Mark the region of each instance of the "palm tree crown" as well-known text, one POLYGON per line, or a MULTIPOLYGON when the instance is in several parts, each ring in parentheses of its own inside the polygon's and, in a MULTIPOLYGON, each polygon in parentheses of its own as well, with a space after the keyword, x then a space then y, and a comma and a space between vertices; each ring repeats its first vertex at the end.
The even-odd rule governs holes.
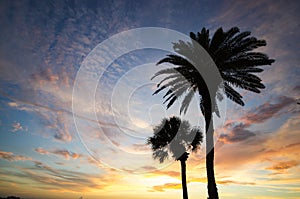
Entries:
POLYGON ((184 120, 183 121, 178 117, 174 116, 168 119, 164 118, 161 123, 153 128, 154 134, 153 136, 148 138, 147 143, 151 145, 153 152, 153 158, 158 159, 161 163, 165 161, 170 155, 176 160, 181 160, 182 156, 186 152, 190 150, 196 152, 199 148, 203 138, 202 133, 198 128, 192 128, 188 121, 184 120))
MULTIPOLYGON (((254 74, 264 71, 258 66, 267 65, 271 65, 275 60, 269 59, 266 54, 259 52, 253 52, 254 49, 262 46, 266 46, 266 41, 251 37, 248 31, 240 33, 238 27, 234 27, 225 32, 220 27, 210 40, 209 35, 209 30, 205 28, 196 34, 191 32, 190 35, 192 42, 186 42, 180 41, 174 44, 174 50, 181 55, 172 54, 161 60, 156 64, 166 63, 170 63, 178 67, 161 70, 155 74, 152 78, 161 75, 168 75, 157 85, 158 89, 153 93, 156 94, 163 90, 169 88, 164 98, 168 108, 181 96, 185 95, 181 105, 180 112, 186 113, 188 107, 195 92, 199 92, 201 99, 200 103, 203 107, 202 103, 205 98, 209 98, 207 91, 206 83, 197 70, 193 65, 195 59, 200 58, 196 51, 196 42, 202 46, 209 54, 217 66, 224 83, 224 90, 227 97, 240 105, 244 105, 243 97, 236 91, 234 87, 248 90, 256 93, 260 93, 260 89, 266 88, 261 82, 262 80, 254 74)), ((218 88, 214 88, 219 99, 223 97, 217 92, 218 88)), ((218 116, 217 106, 214 110, 218 116)), ((201 107, 202 112, 205 110, 201 107)))

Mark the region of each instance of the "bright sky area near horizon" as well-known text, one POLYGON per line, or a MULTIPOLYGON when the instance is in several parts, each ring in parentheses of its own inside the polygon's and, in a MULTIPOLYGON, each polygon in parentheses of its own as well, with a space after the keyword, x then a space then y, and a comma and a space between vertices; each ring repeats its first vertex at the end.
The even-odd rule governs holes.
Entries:
MULTIPOLYGON (((72 115, 72 94, 74 81, 82 63, 96 46, 117 33, 135 28, 150 27, 160 27, 175 30, 188 35, 190 31, 197 32, 204 27, 209 28, 212 34, 220 26, 225 30, 237 25, 242 31, 251 31, 253 36, 267 40, 267 46, 259 49, 277 61, 271 66, 264 66, 265 71, 259 75, 267 87, 259 94, 242 91, 246 105, 242 107, 227 100, 226 117, 223 124, 218 126, 215 161, 216 177, 220 196, 224 199, 295 199, 300 197, 300 163, 299 159, 300 143, 300 106, 296 104, 300 96, 300 60, 299 56, 300 42, 300 3, 296 1, 215 1, 30 1, 15 1, 1 0, 0 5, 0 188, 0 197, 14 195, 24 198, 57 198, 66 199, 77 198, 100 199, 181 198, 180 165, 172 160, 160 164, 152 159, 149 147, 145 145, 146 138, 152 134, 152 126, 158 123, 164 116, 179 115, 179 103, 167 111, 162 104, 162 95, 151 96, 158 80, 150 81, 151 76, 160 68, 154 64, 169 53, 161 50, 153 49, 137 50, 121 56, 110 65, 100 79, 95 90, 95 104, 87 103, 88 91, 83 91, 77 100, 87 117, 78 114, 81 130, 77 131, 72 115), (92 120, 89 115, 97 115, 97 120, 92 120)), ((187 162, 187 173, 188 189, 190 198, 207 198, 206 186, 205 155, 203 148, 198 153, 191 155, 187 162)), ((191 121, 193 125, 204 126, 196 101, 194 99, 187 114, 182 117, 191 121)))

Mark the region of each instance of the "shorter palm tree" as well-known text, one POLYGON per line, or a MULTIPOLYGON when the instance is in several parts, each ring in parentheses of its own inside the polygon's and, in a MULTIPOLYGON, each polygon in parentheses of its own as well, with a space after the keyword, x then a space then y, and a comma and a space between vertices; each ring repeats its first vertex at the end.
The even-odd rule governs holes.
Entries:
POLYGON ((188 199, 187 187, 186 182, 186 160, 188 159, 189 151, 195 152, 199 149, 203 139, 203 135, 199 128, 192 128, 188 121, 184 120, 183 121, 178 117, 173 116, 168 119, 166 118, 161 121, 161 123, 153 128, 154 134, 153 136, 148 138, 147 144, 151 145, 153 152, 153 158, 158 160, 162 163, 170 156, 181 163, 181 174, 183 194, 183 199, 188 199))

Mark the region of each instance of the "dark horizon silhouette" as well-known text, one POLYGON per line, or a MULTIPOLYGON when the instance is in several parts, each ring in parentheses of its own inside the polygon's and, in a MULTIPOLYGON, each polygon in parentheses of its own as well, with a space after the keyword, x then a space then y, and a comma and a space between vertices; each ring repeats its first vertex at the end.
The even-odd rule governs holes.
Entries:
POLYGON ((21 198, 16 196, 7 196, 6 198, 0 197, 0 199, 23 199, 25 198, 21 198))

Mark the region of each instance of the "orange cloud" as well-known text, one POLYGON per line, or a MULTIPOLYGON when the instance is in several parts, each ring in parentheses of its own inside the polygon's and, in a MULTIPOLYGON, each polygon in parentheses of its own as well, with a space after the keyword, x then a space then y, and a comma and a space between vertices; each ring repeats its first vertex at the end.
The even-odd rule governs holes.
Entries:
POLYGON ((207 178, 206 177, 203 177, 199 178, 194 178, 190 180, 187 181, 189 182, 195 182, 206 183, 207 182, 207 178))
POLYGON ((49 154, 49 152, 48 151, 41 148, 36 148, 35 151, 41 154, 49 154))
POLYGON ((152 190, 149 191, 153 191, 164 192, 165 190, 166 189, 181 189, 181 184, 179 183, 166 183, 166 184, 155 186, 152 187, 152 190))
POLYGON ((294 160, 290 160, 290 161, 279 162, 270 167, 268 167, 265 169, 272 170, 286 170, 299 165, 299 163, 298 162, 294 160))
MULTIPOLYGON (((103 174, 102 170, 99 175, 99 173, 91 173, 75 171, 64 169, 59 169, 49 166, 43 162, 32 160, 30 159, 34 166, 28 167, 24 167, 20 166, 8 169, 4 168, 0 172, 0 185, 7 185, 7 193, 12 193, 12 191, 20 190, 12 187, 12 183, 18 186, 18 188, 23 187, 23 188, 27 187, 24 183, 25 181, 28 185, 28 189, 34 192, 40 192, 51 191, 51 194, 64 193, 86 193, 105 192, 110 186, 120 184, 122 183, 115 183, 123 178, 121 175, 116 175, 115 171, 111 170, 106 170, 103 174)), ((17 161, 19 156, 14 156, 11 152, 6 152, 0 151, 0 158, 4 157, 6 159, 10 161, 17 161)))
MULTIPOLYGON (((148 191, 152 192, 156 191, 159 192, 163 192, 167 189, 181 189, 181 183, 165 183, 165 184, 153 186, 151 190, 148 191)), ((251 182, 240 181, 230 180, 219 180, 218 179, 217 184, 230 185, 228 184, 246 185, 254 185, 257 183, 251 182)), ((205 177, 200 177, 198 178, 193 178, 190 180, 188 180, 188 184, 191 183, 197 182, 198 183, 207 183, 207 178, 205 177)))
POLYGON ((160 170, 156 170, 152 172, 147 175, 151 175, 151 177, 154 176, 168 176, 176 178, 180 177, 180 172, 170 170, 164 171, 160 170))
POLYGON ((247 185, 254 185, 257 183, 251 182, 245 182, 230 180, 221 180, 217 181, 217 184, 221 184, 225 185, 232 184, 247 185))
POLYGON ((296 172, 299 172, 298 151, 300 151, 300 145, 299 141, 300 137, 299 133, 300 119, 300 115, 291 115, 277 131, 268 133, 258 133, 250 139, 248 139, 242 142, 237 142, 229 144, 225 144, 216 150, 215 162, 216 168, 216 179, 219 184, 242 183, 250 183, 254 182, 257 184, 283 183, 285 179, 288 179, 292 176, 297 179, 287 183, 294 183, 300 179, 296 172), (265 178, 254 181, 257 177, 257 171, 272 171, 271 175, 265 175, 265 178), (231 179, 235 182, 220 180, 219 171, 231 176, 231 179), (274 174, 281 174, 280 178, 274 183, 274 174), (236 182, 236 180, 241 178, 247 182, 236 182))
MULTIPOLYGON (((253 182, 247 182, 239 181, 231 180, 219 179, 218 181, 217 179, 217 184, 221 184, 225 185, 232 184, 247 185, 255 185, 255 183, 253 182)), ((194 182, 207 183, 207 179, 206 177, 203 177, 199 178, 194 178, 188 181, 188 183, 194 182)))
POLYGON ((76 159, 80 157, 81 157, 81 155, 77 153, 71 152, 67 150, 56 150, 51 153, 65 157, 66 160, 67 158, 67 160, 71 158, 76 159))

